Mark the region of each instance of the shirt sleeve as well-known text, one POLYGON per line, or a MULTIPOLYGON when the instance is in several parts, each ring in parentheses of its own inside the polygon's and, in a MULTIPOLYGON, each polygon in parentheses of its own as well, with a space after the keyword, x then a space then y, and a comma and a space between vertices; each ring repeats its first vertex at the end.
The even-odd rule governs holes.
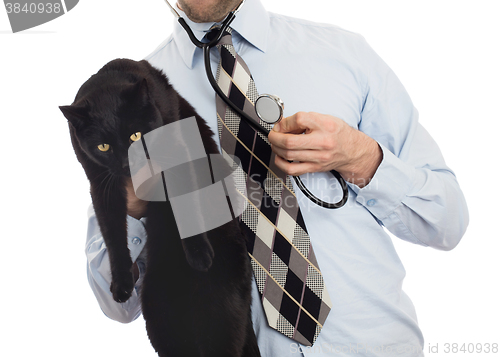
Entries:
POLYGON ((361 204, 394 235, 406 241, 443 250, 453 249, 459 242, 466 230, 469 219, 466 202, 453 171, 446 166, 444 159, 436 143, 425 129, 418 123, 418 113, 402 84, 393 72, 366 43, 362 56, 368 71, 365 102, 361 114, 359 129, 377 141, 383 152, 383 159, 371 182, 362 189, 350 185, 357 194, 356 200, 361 204))
POLYGON ((114 300, 110 291, 111 275, 109 259, 106 247, 95 216, 92 206, 89 209, 89 215, 87 238, 85 249, 87 257, 87 273, 89 284, 102 310, 106 316, 114 320, 124 323, 128 323, 133 321, 139 317, 141 313, 141 306, 139 294, 145 269, 145 251, 144 247, 147 239, 146 232, 143 221, 127 216, 128 234, 128 245, 132 261, 137 263, 140 274, 131 297, 124 303, 119 303, 114 300))

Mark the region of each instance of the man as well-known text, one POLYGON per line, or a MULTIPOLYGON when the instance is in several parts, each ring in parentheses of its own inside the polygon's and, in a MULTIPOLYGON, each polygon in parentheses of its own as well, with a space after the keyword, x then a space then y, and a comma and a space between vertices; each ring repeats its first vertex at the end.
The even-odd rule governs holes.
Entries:
MULTIPOLYGON (((290 175, 301 175, 306 186, 317 196, 326 201, 335 201, 339 189, 326 171, 336 169, 349 183, 349 200, 343 208, 336 210, 324 209, 312 203, 295 187, 304 220, 331 299, 332 309, 313 348, 304 348, 268 326, 256 287, 253 291, 253 322, 262 355, 275 357, 324 354, 374 356, 422 356, 423 339, 411 301, 401 288, 405 272, 385 228, 403 240, 448 251, 458 244, 468 224, 468 214, 464 198, 453 173, 446 165, 435 142, 418 123, 418 114, 405 90, 395 75, 360 36, 331 25, 318 24, 267 13, 258 0, 247 0, 231 25, 235 50, 248 65, 260 93, 275 93, 284 100, 288 117, 275 126, 268 138, 276 155, 275 165, 290 175)), ((215 96, 206 78, 201 51, 192 44, 184 30, 176 24, 173 34, 147 58, 154 66, 163 70, 175 88, 186 98, 217 134, 215 96)), ((94 217, 91 212, 87 245, 89 282, 105 314, 111 318, 123 322, 130 322, 140 315, 139 279, 132 297, 124 304, 114 302, 109 291, 110 274, 106 251, 94 217)), ((178 10, 200 40, 214 23, 222 20, 229 11, 237 7, 242 0, 178 0, 178 10)), ((143 247, 147 239, 141 219, 145 203, 137 199, 129 187, 129 247, 139 277, 143 269, 143 247)), ((214 48, 211 60, 215 71, 219 57, 214 48)))

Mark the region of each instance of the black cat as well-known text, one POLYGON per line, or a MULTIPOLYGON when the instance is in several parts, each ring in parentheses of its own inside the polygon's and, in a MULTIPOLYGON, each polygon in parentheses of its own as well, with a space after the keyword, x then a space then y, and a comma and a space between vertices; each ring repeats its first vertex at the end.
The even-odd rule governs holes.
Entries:
MULTIPOLYGON (((250 310, 252 274, 244 236, 236 219, 198 236, 181 239, 170 204, 166 202, 147 202, 147 263, 141 294, 142 310, 151 343, 160 356, 252 357, 260 355, 252 326, 250 310)), ((96 215, 109 255, 112 278, 111 291, 116 302, 125 302, 131 295, 134 285, 132 263, 127 245, 127 230, 126 223, 127 207, 126 182, 131 179, 127 153, 129 146, 141 136, 161 126, 195 115, 206 153, 215 154, 218 150, 211 130, 190 104, 175 91, 164 74, 151 66, 148 62, 119 59, 110 62, 83 84, 72 105, 60 107, 68 121, 74 150, 90 182, 91 195, 96 215)))

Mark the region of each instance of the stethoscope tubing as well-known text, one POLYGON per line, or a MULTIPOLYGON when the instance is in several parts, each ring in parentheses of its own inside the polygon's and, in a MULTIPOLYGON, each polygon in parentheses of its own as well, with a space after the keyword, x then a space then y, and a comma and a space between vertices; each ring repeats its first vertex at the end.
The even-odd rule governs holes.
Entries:
MULTIPOLYGON (((235 19, 235 11, 230 12, 222 24, 217 36, 207 43, 204 43, 198 40, 186 22, 182 17, 178 17, 178 21, 187 33, 193 44, 203 50, 205 68, 207 77, 211 85, 218 96, 254 129, 267 136, 269 135, 270 131, 254 120, 234 104, 225 94, 220 88, 213 75, 210 65, 210 49, 217 44, 230 24, 235 19)), ((348 201, 348 188, 347 184, 341 175, 336 170, 330 170, 339 183, 342 189, 343 195, 341 200, 335 203, 331 203, 323 201, 315 196, 306 187, 299 176, 292 176, 297 185, 306 197, 314 203, 324 208, 335 209, 342 207, 348 201)))

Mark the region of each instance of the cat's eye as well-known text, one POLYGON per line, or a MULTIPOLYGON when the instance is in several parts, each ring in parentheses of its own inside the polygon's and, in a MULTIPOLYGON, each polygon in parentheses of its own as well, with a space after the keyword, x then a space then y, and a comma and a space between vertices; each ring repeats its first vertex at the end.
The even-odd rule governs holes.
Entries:
POLYGON ((100 144, 99 146, 98 144, 98 149, 103 152, 105 152, 109 150, 110 146, 109 144, 100 144))
POLYGON ((130 137, 131 140, 135 142, 136 141, 140 140, 142 136, 141 132, 137 132, 133 134, 130 137))

